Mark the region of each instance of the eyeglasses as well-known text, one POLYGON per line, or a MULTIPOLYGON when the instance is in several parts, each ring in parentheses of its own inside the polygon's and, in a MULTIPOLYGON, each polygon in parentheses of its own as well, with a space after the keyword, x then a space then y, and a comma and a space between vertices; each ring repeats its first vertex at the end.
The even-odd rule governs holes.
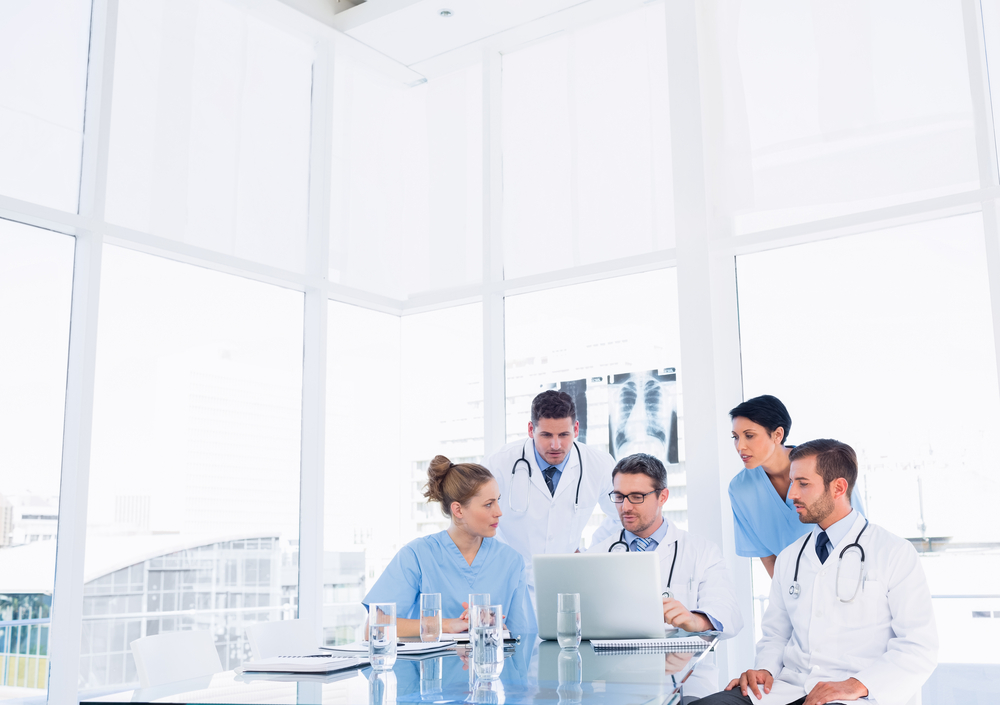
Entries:
POLYGON ((647 495, 659 493, 662 489, 658 489, 645 493, 632 493, 625 495, 616 491, 609 492, 609 496, 613 503, 618 504, 622 504, 627 496, 630 503, 634 505, 643 503, 647 495))

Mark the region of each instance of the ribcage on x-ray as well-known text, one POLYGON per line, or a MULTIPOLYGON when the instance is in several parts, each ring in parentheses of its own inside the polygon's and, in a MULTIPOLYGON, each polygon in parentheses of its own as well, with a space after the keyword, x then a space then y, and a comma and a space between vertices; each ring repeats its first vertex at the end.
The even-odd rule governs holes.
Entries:
POLYGON ((616 401, 612 392, 611 422, 612 426, 613 452, 617 459, 631 452, 652 452, 668 463, 678 463, 677 440, 677 417, 674 396, 668 392, 675 383, 676 375, 658 375, 654 371, 614 376, 613 386, 619 386, 616 401))

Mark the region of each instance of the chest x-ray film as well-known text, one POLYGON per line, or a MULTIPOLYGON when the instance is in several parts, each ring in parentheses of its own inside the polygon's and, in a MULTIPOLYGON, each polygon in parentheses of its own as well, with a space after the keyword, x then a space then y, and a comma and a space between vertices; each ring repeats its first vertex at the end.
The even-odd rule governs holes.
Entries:
MULTIPOLYGON (((576 440, 580 443, 587 443, 588 413, 587 390, 587 378, 541 385, 541 390, 554 389, 568 394, 572 397, 576 410, 579 427, 579 435, 576 440)), ((603 382, 603 378, 595 378, 597 379, 603 382)))
POLYGON ((635 453, 648 453, 668 464, 678 464, 677 396, 675 367, 658 370, 620 374, 609 377, 609 451, 616 460, 635 453))

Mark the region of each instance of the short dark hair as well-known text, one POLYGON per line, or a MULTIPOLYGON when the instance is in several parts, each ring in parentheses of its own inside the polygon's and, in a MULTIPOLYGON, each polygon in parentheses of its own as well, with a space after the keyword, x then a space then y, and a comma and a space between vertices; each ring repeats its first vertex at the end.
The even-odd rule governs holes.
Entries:
POLYGON ((572 397, 567 393, 550 389, 540 393, 534 398, 531 408, 531 423, 536 424, 542 418, 556 419, 571 418, 575 423, 577 419, 576 407, 572 397))
POLYGON ((738 417, 744 417, 766 429, 769 434, 773 434, 780 426, 783 430, 782 446, 786 443, 789 437, 792 423, 789 413, 783 403, 777 398, 771 395, 762 395, 743 402, 728 412, 732 420, 738 417))
POLYGON ((858 463, 856 454, 851 446, 833 439, 817 439, 799 445, 792 449, 789 455, 790 461, 816 456, 816 470, 823 479, 825 488, 829 486, 831 482, 838 478, 843 478, 848 482, 847 499, 851 499, 852 491, 858 475, 858 463))
POLYGON ((619 460, 612 472, 612 479, 619 473, 626 474, 643 474, 651 478, 657 492, 667 488, 667 473, 664 465, 657 457, 644 453, 635 453, 619 460))

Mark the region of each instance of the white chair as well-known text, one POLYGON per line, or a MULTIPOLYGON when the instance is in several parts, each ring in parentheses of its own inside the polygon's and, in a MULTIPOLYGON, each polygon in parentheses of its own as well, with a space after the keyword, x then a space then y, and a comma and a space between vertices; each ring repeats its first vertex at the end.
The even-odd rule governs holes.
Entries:
POLYGON ((317 646, 317 637, 313 625, 298 619, 292 620, 279 620, 260 622, 247 627, 245 631, 254 659, 270 658, 276 656, 301 656, 319 653, 317 646))
POLYGON ((212 633, 207 631, 179 631, 164 633, 135 640, 130 645, 142 688, 147 688, 184 680, 215 674, 223 670, 212 633))

